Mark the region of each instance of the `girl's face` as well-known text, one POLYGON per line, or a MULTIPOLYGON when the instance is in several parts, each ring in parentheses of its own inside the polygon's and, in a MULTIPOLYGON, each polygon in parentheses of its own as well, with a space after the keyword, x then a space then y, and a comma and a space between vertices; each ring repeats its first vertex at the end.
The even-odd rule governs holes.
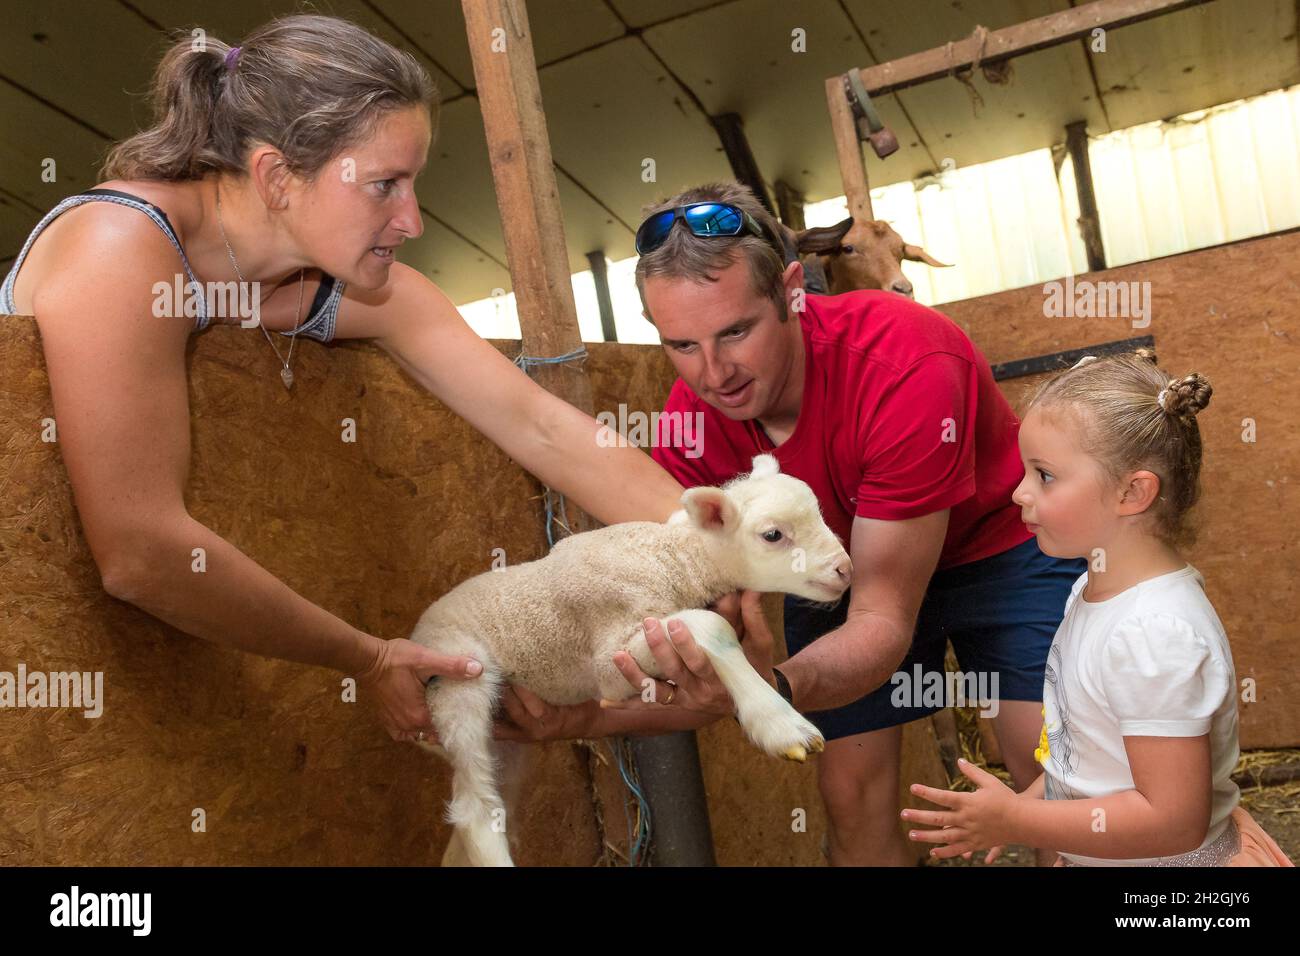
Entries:
POLYGON ((1022 519, 1036 535, 1040 549, 1046 554, 1057 557, 1091 557, 1093 549, 1105 546, 1116 529, 1116 514, 1107 505, 1107 479, 1099 465, 1080 448, 1076 438, 1078 426, 1075 416, 1054 408, 1046 413, 1040 408, 1033 408, 1022 422, 1019 432, 1019 444, 1026 474, 1011 497, 1022 508, 1022 519))
POLYGON ((397 247, 407 239, 421 236, 424 227, 413 183, 427 161, 432 132, 428 112, 419 106, 386 113, 367 140, 336 155, 320 172, 314 182, 298 195, 293 229, 308 258, 329 274, 364 289, 377 290, 386 284, 397 247))

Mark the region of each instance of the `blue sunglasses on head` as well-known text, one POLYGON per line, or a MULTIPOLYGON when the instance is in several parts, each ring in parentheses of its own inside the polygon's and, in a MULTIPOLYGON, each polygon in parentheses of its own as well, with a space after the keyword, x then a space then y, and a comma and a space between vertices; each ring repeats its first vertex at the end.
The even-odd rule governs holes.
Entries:
POLYGON ((786 258, 773 238, 767 234, 753 217, 733 205, 716 202, 697 202, 658 212, 645 219, 638 229, 635 238, 635 247, 638 255, 645 255, 660 247, 666 240, 678 220, 683 221, 694 235, 704 237, 734 237, 745 231, 774 245, 782 259, 786 258))

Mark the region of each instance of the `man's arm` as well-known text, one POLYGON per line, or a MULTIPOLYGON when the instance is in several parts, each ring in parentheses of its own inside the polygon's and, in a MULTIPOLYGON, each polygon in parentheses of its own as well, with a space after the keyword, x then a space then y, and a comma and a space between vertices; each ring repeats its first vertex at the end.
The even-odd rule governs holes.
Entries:
POLYGON ((812 643, 779 667, 790 682, 795 708, 804 713, 846 705, 877 689, 893 674, 909 650, 920 606, 942 549, 948 526, 948 508, 920 517, 901 520, 854 519, 849 550, 853 564, 851 599, 845 624, 812 643))

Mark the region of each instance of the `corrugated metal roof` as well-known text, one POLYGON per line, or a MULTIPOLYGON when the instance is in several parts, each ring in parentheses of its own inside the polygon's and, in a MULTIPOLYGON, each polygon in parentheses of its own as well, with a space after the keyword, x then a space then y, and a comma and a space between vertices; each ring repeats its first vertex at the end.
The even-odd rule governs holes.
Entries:
MULTIPOLYGON (((528 5, 574 273, 586 270, 585 252, 601 249, 614 261, 632 254, 632 232, 644 204, 686 185, 730 174, 708 115, 731 111, 741 114, 758 163, 769 181, 783 179, 813 202, 841 194, 822 88, 825 77, 959 39, 979 25, 994 29, 1069 7, 1068 0, 643 0, 533 0, 528 5), (643 182, 641 161, 655 158, 657 181, 643 182), (806 53, 791 42, 795 30, 804 31, 806 53)), ((940 81, 884 98, 880 107, 903 145, 888 161, 869 160, 872 185, 911 181, 952 158, 959 169, 1063 141, 1065 123, 1085 118, 1094 135, 1300 82, 1294 0, 1219 0, 1110 33, 1105 53, 1091 53, 1080 41, 1017 59, 1009 86, 974 79, 984 104, 977 110, 956 80, 940 81)), ((14 254, 37 218, 64 196, 92 185, 104 149, 145 122, 143 94, 162 46, 162 29, 197 24, 234 43, 274 13, 296 10, 296 2, 169 0, 101 2, 2 0, 6 26, 0 45, 0 261, 14 254), (39 174, 44 158, 57 159, 58 179, 45 183, 39 174)), ((480 299, 511 286, 458 0, 334 0, 327 6, 415 53, 438 80, 446 99, 439 136, 419 188, 427 232, 403 248, 403 259, 433 277, 457 303, 480 299)))

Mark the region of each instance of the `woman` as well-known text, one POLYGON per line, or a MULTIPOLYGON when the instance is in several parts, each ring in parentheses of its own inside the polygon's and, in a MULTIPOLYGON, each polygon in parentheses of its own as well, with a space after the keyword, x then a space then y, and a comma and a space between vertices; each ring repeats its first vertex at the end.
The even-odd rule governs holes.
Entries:
MULTIPOLYGON (((183 301, 158 309, 157 286, 236 281, 260 308, 261 333, 274 351, 266 369, 291 387, 295 338, 372 338, 428 389, 532 473, 605 523, 664 518, 677 507, 680 486, 638 449, 600 446, 597 422, 540 388, 468 328, 448 298, 423 275, 395 261, 394 250, 423 230, 413 182, 427 160, 436 106, 433 83, 416 61, 346 20, 294 15, 263 26, 234 49, 214 40, 197 49, 187 35, 166 53, 155 74, 156 125, 113 148, 97 189, 64 200, 35 228, 0 290, 0 311, 34 315, 41 334, 65 462, 83 527, 108 592, 191 634, 272 657, 329 666, 358 677, 393 739, 414 739, 432 731, 422 683, 433 675, 469 680, 481 670, 476 661, 439 656, 404 639, 386 641, 362 632, 306 600, 187 513, 183 499, 190 454, 185 355, 189 335, 209 325, 242 322, 247 309, 185 317, 183 301), (198 546, 208 553, 208 573, 190 573, 190 554, 198 546)), ((584 733, 597 729, 592 708, 579 709, 584 733)), ((554 718, 561 713, 529 698, 532 711, 554 718)))

